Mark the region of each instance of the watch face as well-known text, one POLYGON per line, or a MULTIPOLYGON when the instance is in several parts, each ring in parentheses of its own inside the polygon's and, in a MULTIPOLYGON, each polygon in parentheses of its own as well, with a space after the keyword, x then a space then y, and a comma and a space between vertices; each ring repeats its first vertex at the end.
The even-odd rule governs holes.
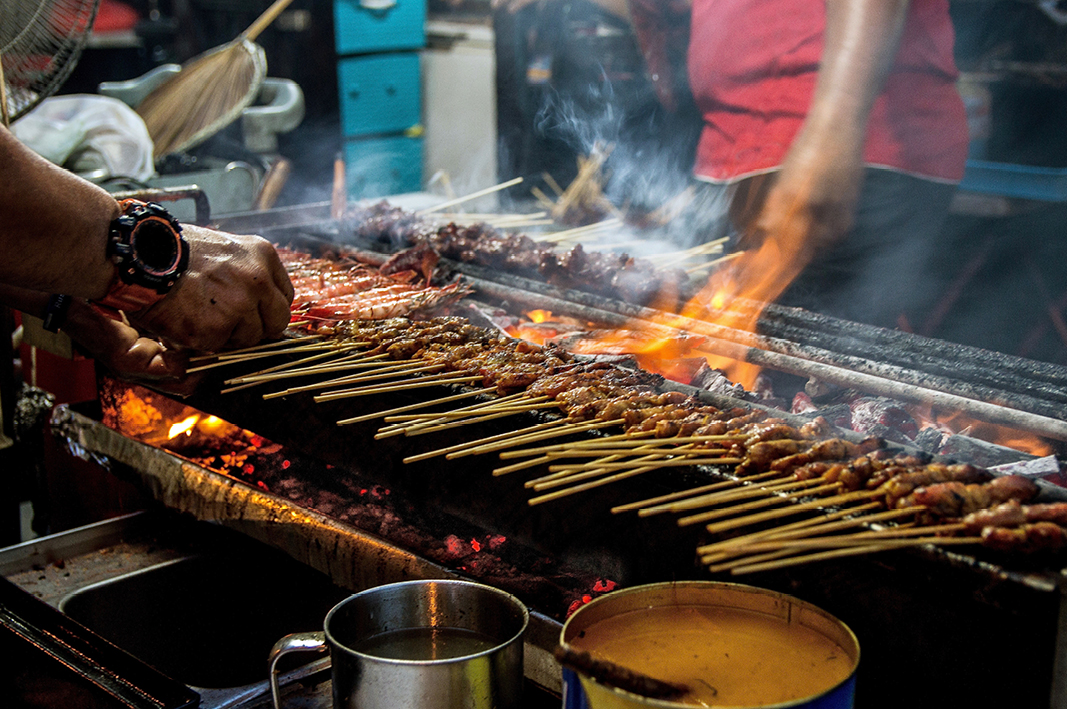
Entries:
POLYGON ((141 221, 134 230, 130 239, 133 258, 147 274, 155 276, 166 276, 172 274, 176 269, 182 254, 181 242, 171 225, 162 219, 151 217, 141 221))

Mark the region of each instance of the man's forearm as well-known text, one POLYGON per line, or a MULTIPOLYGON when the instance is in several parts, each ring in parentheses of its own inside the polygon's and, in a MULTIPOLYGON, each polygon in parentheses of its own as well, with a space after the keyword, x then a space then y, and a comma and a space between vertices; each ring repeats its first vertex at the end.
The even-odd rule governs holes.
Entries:
POLYGON ((106 256, 107 233, 110 221, 119 215, 117 203, 106 191, 46 161, 18 142, 8 130, 0 126, 0 282, 32 290, 98 298, 105 294, 114 273, 114 267, 106 256))
POLYGON ((908 0, 826 0, 826 25, 825 42, 814 95, 808 119, 809 128, 831 131, 840 139, 864 142, 866 123, 873 103, 883 87, 897 52, 909 4, 908 0))

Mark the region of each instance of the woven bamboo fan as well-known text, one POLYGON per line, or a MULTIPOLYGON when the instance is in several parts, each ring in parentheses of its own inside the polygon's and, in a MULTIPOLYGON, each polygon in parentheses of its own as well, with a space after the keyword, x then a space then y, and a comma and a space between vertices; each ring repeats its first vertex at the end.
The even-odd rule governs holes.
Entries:
POLYGON ((40 101, 54 93, 70 75, 89 37, 100 0, 0 0, 0 122, 14 121, 35 107, 40 101))
POLYGON ((192 148, 234 121, 255 98, 266 74, 265 52, 253 41, 293 0, 276 0, 249 28, 232 42, 209 51, 185 63, 180 72, 150 93, 136 109, 144 120, 153 143, 156 158, 192 148))

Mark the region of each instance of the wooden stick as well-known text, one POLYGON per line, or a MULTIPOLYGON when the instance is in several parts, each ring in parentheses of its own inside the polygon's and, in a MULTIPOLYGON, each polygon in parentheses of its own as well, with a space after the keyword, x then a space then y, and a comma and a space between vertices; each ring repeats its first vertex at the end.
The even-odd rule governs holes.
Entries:
POLYGON ((321 403, 348 398, 424 388, 428 387, 459 383, 467 383, 483 379, 483 375, 473 375, 445 378, 441 378, 437 375, 389 386, 370 386, 344 390, 314 397, 315 403, 321 403))
POLYGON ((415 403, 383 411, 350 418, 337 421, 337 425, 348 425, 371 420, 395 413, 415 410, 438 404, 442 404, 491 393, 496 391, 496 386, 478 390, 454 395, 428 401, 415 403))
MULTIPOLYGON (((793 533, 804 533, 810 527, 826 524, 826 520, 838 520, 849 515, 854 515, 882 507, 880 503, 872 502, 829 513, 822 517, 814 517, 769 529, 754 532, 698 547, 696 552, 701 555, 716 553, 721 550, 731 548, 737 545, 742 545, 752 539, 763 538, 772 538, 780 535, 784 536, 793 533)), ((846 522, 850 522, 875 516, 865 515, 846 522)))
MULTIPOLYGON (((543 490, 561 486, 604 475, 609 472, 600 467, 579 473, 558 472, 533 480, 527 481, 524 486, 539 492, 543 490)), ((613 455, 604 458, 602 462, 606 464, 618 460, 621 456, 613 455)))
POLYGON ((492 473, 494 477, 497 477, 540 465, 549 461, 549 459, 546 455, 539 458, 532 458, 522 462, 494 469, 492 473))
POLYGON ((740 257, 744 252, 738 251, 717 259, 686 269, 686 273, 691 274, 707 269, 711 267, 740 257))
MULTIPOLYGON (((742 458, 709 457, 707 458, 684 458, 676 460, 657 460, 657 467, 677 467, 703 465, 736 465, 742 462, 742 458)), ((593 463, 588 464, 570 466, 566 465, 550 466, 548 471, 555 472, 571 471, 575 472, 592 469, 593 463)), ((638 463, 634 461, 605 464, 597 469, 607 470, 622 470, 633 467, 638 463)))
POLYGON ((656 464, 605 477, 589 482, 530 499, 527 505, 534 506, 566 497, 584 491, 630 478, 650 471, 659 469, 660 465, 656 464))
POLYGON ((531 397, 530 403, 522 403, 510 402, 502 404, 495 402, 484 404, 480 408, 466 407, 459 409, 432 414, 393 415, 387 416, 384 420, 388 423, 434 420, 444 420, 467 417, 471 415, 473 411, 486 412, 501 410, 533 410, 543 408, 547 406, 559 406, 555 401, 545 402, 546 397, 531 397))
MULTIPOLYGON (((265 374, 284 369, 294 364, 304 364, 317 361, 334 356, 334 352, 327 352, 303 358, 292 363, 287 363, 255 372, 248 376, 253 376, 265 374)), ((254 381, 220 390, 221 394, 231 393, 240 390, 257 386, 267 382, 261 381, 254 381)), ((235 380, 226 380, 226 384, 232 383, 235 380)))
POLYGON ((946 545, 960 545, 981 544, 981 537, 929 537, 925 538, 886 541, 875 544, 834 550, 762 563, 736 567, 731 570, 731 574, 738 575, 780 569, 829 559, 860 555, 929 544, 946 545))
POLYGON ((555 192, 558 197, 563 195, 564 191, 551 174, 547 172, 543 172, 542 177, 547 185, 555 192))
POLYGON ((417 211, 416 214, 421 215, 432 213, 461 203, 505 189, 523 182, 522 176, 513 179, 473 193, 424 209, 417 211))
POLYGON ((404 430, 404 435, 411 437, 455 428, 467 425, 484 422, 500 418, 517 415, 531 411, 530 407, 524 408, 498 410, 471 418, 433 426, 410 428, 404 430))
POLYGON ((773 495, 767 498, 711 511, 681 518, 677 522, 680 527, 684 527, 734 515, 741 512, 773 506, 791 503, 794 499, 833 490, 840 489, 840 483, 830 483, 793 493, 789 495, 773 495))
MULTIPOLYGON (((484 402, 478 402, 446 413, 461 413, 465 416, 470 416, 482 412, 491 407, 505 406, 524 396, 525 392, 515 394, 484 402)), ((382 427, 378 432, 400 431, 421 425, 419 421, 426 422, 425 425, 434 425, 447 422, 447 418, 442 417, 440 413, 424 413, 417 416, 415 420, 404 423, 396 423, 382 427)))
MULTIPOLYGON (((613 507, 610 512, 617 514, 633 511, 641 512, 647 509, 654 509, 658 510, 657 505, 686 498, 691 495, 696 495, 738 485, 736 480, 726 480, 673 493, 663 495, 613 507)), ((649 512, 656 515, 658 512, 649 512)))
POLYGON ((762 496, 769 497, 785 491, 800 489, 802 493, 806 491, 802 489, 815 487, 821 483, 821 479, 816 479, 796 481, 791 479, 786 481, 767 485, 748 485, 711 493, 668 504, 655 508, 641 516, 650 516, 660 511, 675 513, 693 510, 715 505, 731 503, 736 500, 740 500, 762 496))
POLYGON ((620 506, 616 508, 621 512, 637 510, 640 516, 645 517, 670 511, 665 503, 697 497, 704 493, 734 488, 739 488, 748 482, 780 477, 784 474, 780 471, 767 471, 767 472, 726 480, 692 489, 685 490, 620 506))
POLYGON ((204 361, 221 357, 227 357, 269 349, 291 344, 295 342, 304 342, 308 340, 317 340, 323 337, 320 335, 308 335, 283 339, 250 347, 239 349, 226 351, 222 353, 205 354, 196 356, 189 358, 189 362, 195 362, 204 361))
MULTIPOLYGON (((622 424, 624 419, 617 419, 606 421, 593 421, 577 424, 573 424, 550 431, 544 432, 534 432, 498 442, 489 442, 466 450, 450 453, 445 457, 451 459, 471 455, 494 452, 515 446, 561 436, 574 434, 622 424)), ((560 422, 568 422, 568 419, 560 419, 560 422)))
POLYGON ((385 354, 375 355, 364 355, 356 353, 331 362, 308 367, 288 368, 279 371, 251 374, 226 380, 228 384, 260 383, 277 381, 283 379, 355 369, 379 368, 386 369, 418 366, 422 362, 381 362, 389 355, 385 354))
POLYGON ((251 360, 287 354, 338 349, 337 345, 330 343, 326 344, 305 345, 285 350, 279 350, 268 352, 262 352, 250 354, 238 359, 227 359, 187 369, 187 373, 194 373, 251 360))
MULTIPOLYGON (((264 400, 287 396, 298 393, 351 384, 363 381, 386 379, 415 373, 414 364, 390 364, 379 362, 371 362, 375 357, 361 360, 358 366, 351 364, 338 371, 346 371, 354 369, 372 369, 373 371, 347 375, 319 381, 310 384, 293 387, 263 395, 264 400)), ((307 374, 317 374, 326 372, 308 372, 307 374)), ((440 371, 432 367, 428 371, 440 371)))
POLYGON ((560 420, 538 424, 515 431, 498 434, 473 441, 458 444, 409 457, 404 459, 404 463, 416 462, 443 455, 450 457, 454 454, 460 453, 464 455, 468 454, 472 447, 477 448, 477 444, 491 444, 503 441, 518 434, 527 433, 532 434, 536 431, 540 431, 565 424, 567 419, 558 419, 560 420))
POLYGON ((769 511, 752 515, 707 526, 707 532, 714 534, 806 511, 821 507, 825 507, 844 502, 848 502, 883 495, 878 491, 860 491, 847 493, 809 502, 795 504, 783 509, 769 511))
POLYGON ((777 539, 758 541, 739 547, 739 551, 763 552, 784 549, 811 549, 834 548, 863 545, 880 540, 913 537, 927 537, 935 539, 941 539, 946 537, 936 536, 938 532, 952 532, 965 530, 967 526, 961 523, 921 527, 898 528, 882 530, 871 530, 852 534, 834 535, 812 539, 777 539))
POLYGON ((626 433, 575 442, 563 443, 524 449, 517 451, 507 451, 500 454, 500 459, 523 457, 560 450, 594 448, 598 445, 610 446, 615 445, 617 441, 630 438, 634 436, 649 437, 655 434, 651 431, 632 434, 626 433))
MULTIPOLYGON (((317 390, 335 386, 339 386, 361 381, 375 372, 367 373, 353 374, 315 382, 310 384, 293 387, 263 395, 263 399, 267 400, 299 393, 317 390)), ((359 369, 378 366, 377 374, 388 370, 398 365, 386 364, 378 362, 359 369)), ((394 373, 402 375, 409 374, 411 370, 402 369, 394 373)), ((366 358, 364 361, 369 363, 372 359, 376 359, 378 356, 366 358)))

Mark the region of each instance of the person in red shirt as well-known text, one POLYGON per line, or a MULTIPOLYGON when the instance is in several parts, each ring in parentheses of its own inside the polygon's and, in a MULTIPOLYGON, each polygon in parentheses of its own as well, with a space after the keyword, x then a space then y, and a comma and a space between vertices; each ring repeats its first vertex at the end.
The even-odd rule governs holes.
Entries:
POLYGON ((891 327, 926 304, 936 292, 936 276, 922 273, 963 171, 968 140, 964 107, 955 87, 954 35, 946 0, 780 0, 693 0, 688 61, 690 86, 704 123, 693 170, 697 179, 710 185, 704 203, 730 210, 724 226, 738 231, 742 248, 767 239, 799 239, 803 244, 799 254, 811 262, 780 300, 855 320, 891 327))
MULTIPOLYGON (((925 270, 965 163, 968 139, 964 106, 955 86, 954 35, 947 0, 589 0, 632 22, 656 94, 666 108, 689 104, 680 95, 690 91, 703 125, 692 175, 704 186, 693 217, 673 230, 680 241, 704 241, 730 234, 737 235, 736 248, 749 249, 768 240, 790 240, 782 249, 807 265, 778 301, 877 325, 896 326, 903 316, 912 321, 938 295, 939 277, 925 270), (685 67, 674 59, 686 45, 685 67)), ((533 0, 493 0, 512 11, 533 0)))

